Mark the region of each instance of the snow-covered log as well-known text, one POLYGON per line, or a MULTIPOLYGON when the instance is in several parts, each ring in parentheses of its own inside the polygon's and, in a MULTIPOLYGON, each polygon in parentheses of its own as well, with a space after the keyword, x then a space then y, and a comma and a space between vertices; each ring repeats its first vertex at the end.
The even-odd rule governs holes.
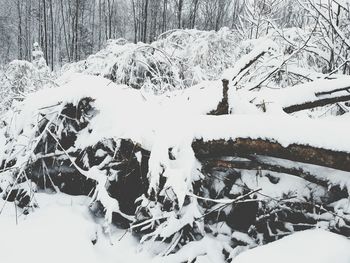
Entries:
MULTIPOLYGON (((350 95, 345 95, 347 94, 342 95, 338 95, 334 94, 333 96, 325 97, 324 96, 315 94, 319 99, 312 101, 307 102, 300 104, 287 106, 282 109, 287 113, 291 113, 303 110, 310 109, 340 102, 350 101, 350 95)), ((332 92, 327 94, 327 95, 331 95, 336 92, 332 92)), ((347 91, 350 87, 350 86, 346 89, 347 91)))
POLYGON ((339 120, 328 121, 297 118, 286 115, 271 115, 267 114, 253 115, 236 114, 234 115, 210 116, 203 116, 195 121, 195 134, 192 146, 195 152, 198 157, 206 157, 224 155, 230 156, 252 154, 256 154, 279 157, 285 159, 324 166, 347 171, 350 171, 350 145, 348 141, 349 128, 346 122, 339 120))
POLYGON ((229 241, 234 231, 243 231, 257 245, 260 241, 254 237, 263 236, 262 241, 272 241, 280 234, 284 235, 302 229, 313 227, 318 224, 320 215, 329 229, 340 231, 349 226, 350 219, 344 219, 341 224, 332 224, 339 217, 332 209, 330 202, 348 198, 347 172, 338 171, 344 181, 339 180, 339 176, 320 176, 305 169, 298 175, 295 161, 350 171, 350 146, 348 142, 348 128, 346 123, 335 121, 331 123, 319 120, 300 119, 284 114, 225 114, 218 116, 207 115, 228 97, 227 91, 228 83, 210 82, 168 96, 154 96, 144 97, 141 92, 121 85, 116 85, 101 77, 76 76, 75 80, 57 88, 38 91, 27 98, 21 111, 13 116, 14 122, 4 129, 4 148, 1 153, 3 162, 1 175, 9 177, 9 182, 0 186, 7 191, 1 193, 3 199, 15 201, 23 181, 32 181, 42 188, 48 187, 72 194, 93 194, 92 211, 104 215, 108 223, 112 222, 138 233, 144 246, 159 246, 158 240, 164 240, 167 246, 158 254, 167 255, 187 244, 206 237, 209 233, 214 232, 218 222, 225 224, 229 241), (234 168, 234 163, 223 160, 223 156, 253 157, 253 161, 259 164, 248 169, 244 166, 234 168), (272 163, 270 156, 285 158, 289 163, 281 165, 272 163), (330 184, 338 187, 334 196, 326 192, 330 184), (215 156, 219 161, 207 167, 207 160, 215 156), (257 180, 256 172, 264 168, 264 173, 259 175, 257 180), (322 130, 322 136, 315 136, 316 130, 322 130))
POLYGON ((211 158, 203 158, 202 161, 204 170, 216 168, 246 170, 264 171, 287 174, 299 177, 309 182, 328 188, 332 186, 339 187, 349 192, 350 186, 347 179, 350 178, 350 172, 343 171, 304 163, 292 161, 284 159, 266 156, 252 154, 241 157, 223 156, 211 158))
POLYGON ((324 166, 346 171, 350 171, 350 153, 319 148, 308 145, 297 144, 293 144, 283 147, 280 143, 270 140, 243 138, 237 138, 234 140, 210 140, 212 141, 195 140, 192 145, 195 153, 198 158, 207 157, 216 157, 221 155, 242 156, 249 154, 257 154, 283 158, 290 160, 324 166))
POLYGON ((256 94, 259 102, 266 101, 272 102, 281 106, 285 112, 290 113, 322 106, 339 102, 342 102, 350 100, 350 77, 344 76, 337 79, 322 79, 281 89, 273 90, 267 90, 261 91, 256 94))
POLYGON ((243 76, 243 75, 247 74, 247 71, 249 71, 250 67, 260 59, 267 53, 273 53, 277 50, 276 45, 273 41, 267 40, 258 45, 252 50, 247 54, 242 56, 237 62, 236 60, 235 66, 232 68, 228 69, 223 72, 222 78, 225 79, 230 80, 235 86, 243 76))

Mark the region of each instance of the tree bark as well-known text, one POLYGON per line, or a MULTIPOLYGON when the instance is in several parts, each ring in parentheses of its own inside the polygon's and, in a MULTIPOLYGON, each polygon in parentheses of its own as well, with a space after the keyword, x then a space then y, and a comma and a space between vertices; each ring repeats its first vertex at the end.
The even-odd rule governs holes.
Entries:
POLYGON ((43 8, 44 24, 44 47, 45 51, 44 52, 45 58, 48 64, 49 61, 48 60, 48 46, 47 35, 48 37, 47 30, 47 21, 46 4, 46 0, 43 0, 43 8))
POLYGON ((144 11, 144 15, 143 22, 144 20, 143 35, 143 42, 146 43, 147 39, 147 31, 148 15, 148 8, 149 0, 145 0, 144 11))
POLYGON ((22 24, 22 9, 21 2, 23 1, 17 0, 17 4, 18 18, 19 19, 18 24, 18 53, 19 59, 23 59, 23 41, 22 24))
POLYGON ((341 96, 337 96, 329 98, 321 98, 318 100, 306 102, 301 104, 287 106, 282 109, 287 113, 291 113, 303 110, 310 109, 336 103, 338 102, 342 102, 349 101, 350 99, 350 95, 343 95, 341 96))
POLYGON ((181 29, 182 27, 181 23, 182 17, 183 1, 184 0, 178 0, 178 7, 177 14, 178 24, 178 28, 181 29))
POLYGON ((223 86, 223 98, 219 103, 216 109, 210 112, 209 115, 222 115, 227 114, 229 113, 229 109, 228 98, 229 81, 225 79, 222 80, 223 86))
POLYGON ((258 170, 269 171, 278 173, 282 173, 296 176, 304 179, 310 182, 326 187, 328 186, 328 181, 321 178, 318 178, 316 174, 313 174, 308 171, 304 171, 304 170, 297 167, 286 167, 281 164, 271 164, 263 162, 251 155, 252 156, 245 156, 246 160, 233 160, 217 159, 219 158, 213 159, 206 159, 202 160, 204 170, 207 170, 211 168, 239 169, 244 170, 258 170))
POLYGON ((195 140, 192 144, 193 149, 197 158, 203 158, 223 156, 241 156, 255 154, 269 156, 300 162, 323 166, 346 171, 350 171, 350 153, 348 152, 335 151, 326 149, 313 147, 308 145, 294 144, 284 147, 277 142, 260 139, 238 138, 235 140, 213 140, 211 141, 195 140))
POLYGON ((167 29, 167 13, 166 15, 167 11, 167 0, 164 0, 163 5, 163 10, 162 25, 162 32, 165 32, 167 29))
POLYGON ((195 26, 197 12, 199 3, 199 0, 194 0, 193 3, 193 8, 192 15, 190 23, 190 27, 193 29, 195 26))
POLYGON ((99 39, 98 44, 99 42, 98 46, 98 49, 101 49, 102 35, 102 5, 101 0, 99 0, 99 34, 98 41, 99 39))
POLYGON ((133 0, 132 1, 132 8, 133 12, 134 28, 134 42, 136 45, 137 41, 137 31, 138 33, 137 26, 136 11, 135 1, 133 0))
POLYGON ((76 0, 75 18, 74 35, 75 33, 74 43, 75 57, 75 61, 78 61, 78 32, 79 16, 80 0, 76 0))
POLYGON ((54 26, 53 9, 53 3, 52 1, 54 0, 50 0, 49 5, 50 3, 49 9, 50 7, 51 26, 51 44, 50 42, 51 46, 51 70, 55 69, 54 68, 54 32, 55 34, 54 30, 54 26))
POLYGON ((64 38, 65 44, 68 60, 69 63, 71 60, 69 49, 68 41, 67 36, 66 23, 65 19, 64 12, 63 0, 60 0, 61 8, 62 21, 63 27, 64 38))

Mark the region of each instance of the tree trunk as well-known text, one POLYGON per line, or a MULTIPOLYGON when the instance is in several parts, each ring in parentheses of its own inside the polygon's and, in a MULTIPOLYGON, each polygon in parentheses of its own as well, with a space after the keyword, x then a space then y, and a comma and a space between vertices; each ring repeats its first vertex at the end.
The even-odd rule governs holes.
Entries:
POLYGON ((287 113, 291 113, 303 110, 310 109, 323 106, 330 104, 333 104, 338 102, 342 102, 349 101, 350 99, 350 95, 345 95, 343 96, 339 96, 337 97, 320 99, 315 101, 303 103, 303 104, 296 105, 292 105, 284 108, 282 109, 287 113))
POLYGON ((101 49, 102 35, 102 5, 101 0, 99 0, 99 37, 98 37, 99 39, 98 44, 99 42, 98 46, 98 49, 101 49))
POLYGON ((114 0, 112 3, 111 0, 109 0, 107 1, 108 5, 107 7, 108 9, 108 38, 111 39, 112 37, 112 22, 113 8, 114 0))
POLYGON ((192 17, 190 24, 192 24, 189 26, 193 29, 195 26, 197 12, 199 3, 199 0, 194 0, 193 4, 193 8, 192 17))
POLYGON ((146 43, 147 41, 147 31, 148 15, 148 8, 149 0, 145 0, 144 11, 144 15, 143 22, 144 20, 143 35, 143 42, 146 43))
POLYGON ((95 40, 95 12, 96 8, 94 7, 96 6, 93 2, 92 13, 91 33, 92 35, 92 41, 90 53, 92 54, 94 50, 95 40))
POLYGON ((45 58, 48 64, 49 61, 48 58, 48 44, 47 37, 48 39, 47 28, 47 21, 46 4, 46 0, 43 0, 43 9, 44 25, 44 52, 45 58))
POLYGON ((214 140, 210 141, 196 140, 192 143, 192 146, 197 158, 203 158, 223 156, 242 156, 254 154, 269 156, 286 159, 288 160, 324 166, 340 170, 350 171, 350 153, 348 152, 335 151, 321 148, 317 148, 312 146, 299 144, 292 144, 286 147, 276 142, 265 139, 238 138, 234 140, 214 140))
POLYGON ((22 42, 23 38, 22 27, 22 10, 21 1, 19 0, 17 0, 17 4, 18 18, 19 19, 18 24, 18 57, 20 60, 23 59, 23 46, 22 42))
POLYGON ((183 4, 183 0, 178 0, 178 7, 177 14, 178 24, 178 28, 181 29, 182 27, 182 22, 181 24, 182 18, 182 14, 183 4))
POLYGON ((74 30, 75 36, 74 51, 75 49, 75 61, 78 61, 78 56, 79 58, 78 51, 78 32, 79 16, 80 0, 76 0, 75 18, 75 26, 74 30))
POLYGON ((138 40, 137 39, 137 30, 138 32, 137 28, 138 30, 137 26, 136 11, 135 1, 133 0, 132 1, 133 16, 134 24, 134 43, 136 44, 138 40))
POLYGON ((329 182, 324 178, 319 177, 318 174, 315 174, 301 168, 296 165, 296 167, 289 167, 283 166, 283 162, 280 164, 272 164, 264 162, 260 160, 253 155, 244 156, 244 159, 237 159, 227 160, 224 158, 212 158, 200 160, 203 164, 203 168, 205 171, 214 168, 236 169, 243 170, 247 170, 268 171, 292 175, 302 178, 308 181, 322 186, 327 187, 329 182))
POLYGON ((66 23, 65 19, 64 12, 63 0, 60 0, 61 8, 62 21, 63 27, 64 38, 65 44, 68 60, 69 63, 71 60, 69 48, 67 36, 66 23))
POLYGON ((54 32, 55 34, 54 30, 54 26, 53 9, 53 5, 52 0, 50 0, 50 9, 51 25, 51 70, 55 69, 54 68, 54 32))
POLYGON ((167 29, 167 21, 166 23, 167 15, 166 16, 167 8, 167 0, 164 0, 163 5, 163 11, 162 26, 162 32, 165 32, 167 29))

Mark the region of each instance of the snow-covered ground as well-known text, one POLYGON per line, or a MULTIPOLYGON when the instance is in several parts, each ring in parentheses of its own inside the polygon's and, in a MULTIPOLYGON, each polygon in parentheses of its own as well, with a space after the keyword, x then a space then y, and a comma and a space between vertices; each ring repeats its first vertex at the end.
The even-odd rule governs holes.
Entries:
POLYGON ((350 241, 344 237, 322 230, 317 230, 309 230, 296 233, 286 237, 278 241, 270 243, 270 244, 252 249, 245 252, 238 256, 234 261, 234 263, 250 263, 254 262, 265 263, 314 263, 350 263, 350 241))
MULTIPOLYGON (((28 215, 18 214, 16 223, 16 211, 13 203, 6 203, 5 208, 0 217, 0 254, 1 262, 6 263, 20 263, 25 262, 32 263, 43 263, 50 262, 54 263, 73 262, 95 263, 130 262, 147 262, 151 259, 151 255, 146 252, 137 252, 138 246, 137 240, 128 233, 126 235, 124 230, 118 230, 110 226, 104 228, 102 224, 90 212, 88 206, 91 198, 80 196, 76 197, 63 194, 54 194, 36 193, 35 198, 40 206, 28 215)), ((2 208, 5 202, 1 202, 2 208)))
MULTIPOLYGON (((219 263, 223 258, 217 256, 216 249, 222 247, 223 242, 220 238, 216 239, 206 237, 202 242, 196 242, 181 250, 176 257, 155 258, 147 250, 140 251, 137 239, 128 232, 108 226, 104 227, 98 219, 92 215, 88 208, 90 198, 79 196, 70 196, 63 194, 36 193, 35 198, 40 207, 28 215, 18 214, 16 219, 16 211, 13 203, 7 203, 0 217, 0 252, 1 262, 8 263, 48 263, 78 262, 91 263, 134 262, 176 262, 180 259, 186 261, 194 255, 199 253, 204 255, 199 257, 196 262, 212 262, 219 263)), ((234 259, 233 263, 293 263, 297 262, 318 263, 350 263, 350 241, 342 236, 318 229, 299 232, 272 243, 244 252, 234 259)))

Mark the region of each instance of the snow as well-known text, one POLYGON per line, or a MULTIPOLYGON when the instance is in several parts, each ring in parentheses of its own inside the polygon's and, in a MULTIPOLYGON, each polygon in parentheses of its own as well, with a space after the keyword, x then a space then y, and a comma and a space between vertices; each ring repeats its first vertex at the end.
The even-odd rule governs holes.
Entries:
POLYGON ((186 88, 197 84, 203 81, 208 80, 218 79, 224 69, 232 67, 235 61, 235 49, 239 37, 231 30, 227 28, 222 28, 217 31, 181 30, 173 30, 163 33, 157 40, 150 44, 139 43, 135 44, 120 40, 108 40, 105 46, 100 51, 85 60, 65 65, 61 70, 63 76, 68 76, 74 73, 81 73, 93 75, 108 76, 113 76, 117 84, 126 84, 147 91, 155 92, 161 94, 168 91, 186 88))
POLYGON ((261 38, 263 39, 259 39, 259 41, 256 45, 255 49, 243 56, 237 61, 236 62, 233 68, 230 68, 224 71, 222 75, 221 79, 231 80, 235 80, 238 76, 252 61, 268 52, 273 53, 277 51, 278 50, 278 46, 272 40, 261 38))
POLYGON ((283 238, 281 240, 259 247, 244 252, 234 259, 233 263, 250 263, 254 262, 265 263, 293 263, 297 262, 318 263, 331 263, 335 262, 340 263, 346 263, 350 262, 350 241, 344 237, 326 231, 324 230, 317 229, 313 230, 309 230, 296 233, 283 238))
POLYGON ((293 168, 301 170, 305 173, 307 173, 316 178, 322 180, 329 182, 330 185, 338 185, 341 189, 345 188, 350 193, 350 180, 347 178, 350 178, 350 172, 342 171, 330 168, 309 164, 298 162, 291 161, 279 158, 270 157, 262 156, 257 156, 258 160, 264 163, 275 165, 280 165, 286 168, 294 169, 293 168))
POLYGON ((118 230, 110 226, 106 228, 100 223, 98 218, 94 217, 88 209, 89 198, 80 196, 75 197, 62 194, 50 194, 38 193, 34 195, 40 207, 36 209, 28 215, 18 215, 18 226, 16 223, 15 210, 13 204, 7 204, 6 208, 2 213, 0 217, 0 250, 1 262, 12 263, 33 262, 42 263, 51 262, 55 263, 70 262, 102 263, 123 262, 127 261, 136 262, 151 262, 151 255, 146 251, 137 253, 137 240, 128 233, 122 239, 121 237, 125 234, 123 230, 118 230), (96 242, 95 246, 92 242, 96 242))
POLYGON ((203 239, 197 242, 191 242, 183 247, 175 254, 170 255, 166 257, 156 259, 152 262, 157 263, 171 263, 186 262, 190 262, 194 260, 205 263, 224 262, 224 257, 222 253, 219 252, 223 249, 223 245, 219 242, 213 238, 205 237, 203 239))
POLYGON ((24 102, 24 107, 16 123, 18 133, 26 126, 31 126, 30 122, 37 121, 35 117, 43 108, 50 107, 60 104, 64 104, 71 103, 76 104, 83 98, 94 98, 94 107, 99 110, 99 114, 91 120, 90 126, 94 127, 92 133, 82 137, 82 140, 76 143, 81 146, 93 145, 103 138, 129 138, 139 142, 144 142, 143 144, 146 148, 151 146, 148 142, 154 139, 156 129, 161 129, 164 121, 170 124, 172 120, 166 116, 171 116, 178 121, 189 112, 191 116, 199 114, 204 114, 213 109, 222 98, 221 82, 205 82, 192 88, 177 94, 172 94, 171 99, 167 96, 144 98, 141 92, 122 85, 117 85, 106 79, 101 77, 75 74, 67 80, 61 80, 64 84, 58 88, 46 89, 41 90, 28 96, 24 102), (205 99, 210 97, 210 101, 205 99), (43 101, 42 98, 48 98, 43 101), (138 127, 144 127, 142 130, 138 127))
POLYGON ((265 139, 275 141, 286 147, 294 143, 308 145, 332 150, 336 150, 350 152, 350 144, 348 138, 350 127, 346 122, 333 120, 334 121, 327 121, 315 119, 301 118, 297 118, 287 115, 275 115, 271 114, 257 115, 236 114, 228 116, 201 116, 196 123, 195 138, 206 141, 224 139, 246 138, 257 139, 265 139), (315 137, 315 131, 321 131, 315 137))
MULTIPOLYGON (((81 75, 76 75, 72 80, 68 80, 59 88, 44 89, 30 95, 24 102, 24 107, 15 123, 14 136, 16 140, 14 153, 23 151, 22 145, 29 145, 32 150, 20 155, 17 160, 16 167, 23 169, 22 165, 32 158, 32 153, 44 132, 37 139, 33 141, 36 136, 36 128, 40 114, 43 110, 50 118, 49 123, 55 120, 65 105, 69 103, 77 105, 80 100, 86 98, 92 98, 95 111, 89 119, 89 123, 87 127, 79 132, 74 149, 84 149, 106 139, 130 139, 134 142, 151 151, 148 174, 149 186, 148 192, 154 191, 158 192, 161 173, 167 179, 163 190, 171 189, 176 196, 180 208, 182 208, 185 198, 192 190, 192 183, 200 178, 198 166, 191 145, 192 141, 196 139, 202 139, 206 141, 223 139, 227 140, 240 138, 263 139, 277 142, 286 147, 292 144, 301 144, 339 151, 350 152, 350 144, 348 137, 350 127, 344 122, 340 120, 327 121, 293 117, 286 114, 238 114, 222 116, 209 116, 205 114, 218 103, 222 97, 220 82, 205 82, 173 96, 155 96, 145 99, 140 91, 129 88, 123 85, 117 85, 102 77, 81 75), (171 147, 175 160, 169 159, 168 152, 171 147), (323 131, 315 137, 315 130, 323 131)), ((118 202, 109 196, 105 188, 105 184, 108 179, 105 171, 101 171, 98 166, 85 171, 76 166, 72 158, 71 163, 87 178, 93 179, 99 183, 93 199, 101 201, 106 210, 106 220, 111 223, 112 212, 117 212, 132 221, 132 217, 125 215, 120 211, 118 202)), ((265 187, 266 194, 279 197, 291 187, 287 181, 277 194, 273 185, 265 187)), ((346 181, 337 181, 341 186, 350 184, 346 181)), ((304 194, 300 192, 298 198, 307 197, 310 193, 304 194)), ((304 182, 299 182, 297 189, 302 186, 304 182)), ((185 223, 194 219, 189 220, 181 218, 185 223)), ((46 129, 53 138, 56 136, 46 129)), ((107 157, 101 165, 109 161, 107 157)), ((283 177, 281 181, 285 180, 289 177, 283 177)), ((161 195, 168 194, 163 191, 161 195)), ((184 225, 180 223, 179 228, 184 225)), ((261 178, 266 181, 268 178, 261 178)))
MULTIPOLYGON (((209 116, 203 115, 210 111, 222 99, 221 82, 206 82, 182 92, 176 96, 155 96, 145 100, 140 92, 122 85, 116 85, 108 80, 101 77, 81 75, 77 75, 73 80, 58 88, 44 89, 30 95, 24 102, 24 107, 17 123, 18 134, 26 126, 31 126, 30 122, 37 121, 34 117, 44 108, 54 105, 72 103, 77 104, 79 100, 90 97, 94 99, 93 105, 99 112, 90 122, 89 127, 93 132, 84 129, 76 144, 79 149, 92 145, 105 138, 127 138, 140 143, 145 149, 152 149, 154 142, 163 138, 163 146, 166 142, 168 148, 181 144, 185 138, 196 138, 205 140, 245 138, 274 140, 285 146, 295 143, 309 145, 326 149, 350 152, 350 144, 347 139, 350 127, 344 122, 340 120, 311 120, 307 118, 297 118, 284 114, 237 114, 226 116, 209 116), (315 136, 314 130, 323 131, 315 136), (187 127, 179 131, 178 127, 187 127), (43 97, 48 98, 42 101, 43 97)), ((339 85, 343 86, 345 80, 341 80, 339 85)))
POLYGON ((260 200, 279 200, 284 198, 288 195, 288 201, 292 202, 295 201, 304 201, 309 200, 313 198, 318 201, 320 197, 326 196, 327 192, 327 189, 325 189, 321 186, 308 182, 306 185, 304 179, 291 175, 282 173, 278 173, 269 171, 261 170, 261 174, 257 176, 257 172, 253 170, 240 170, 241 174, 240 179, 236 181, 232 194, 237 194, 237 186, 241 186, 241 191, 240 195, 244 193, 244 189, 262 189, 258 192, 257 199, 260 200), (269 177, 275 178, 275 182, 271 182, 269 177))
MULTIPOLYGON (((156 192, 156 199, 164 196, 176 204, 171 211, 164 211, 160 200, 154 201, 143 196, 139 197, 143 204, 147 203, 150 216, 138 226, 151 232, 142 236, 140 240, 111 226, 112 213, 116 212, 133 222, 135 218, 124 214, 120 211, 118 201, 110 196, 106 188, 108 181, 107 173, 102 168, 113 159, 101 149, 94 154, 99 157, 106 157, 102 163, 87 170, 75 167, 82 175, 97 182, 94 198, 80 197, 70 197, 63 194, 51 195, 39 193, 34 196, 40 207, 27 215, 17 215, 12 203, 7 203, 0 219, 0 259, 10 263, 27 262, 29 257, 37 262, 81 262, 185 262, 224 262, 223 249, 229 247, 228 253, 233 256, 257 243, 245 233, 235 232, 226 224, 221 230, 215 225, 211 234, 205 232, 202 208, 199 204, 199 199, 224 204, 233 203, 229 198, 211 199, 193 194, 192 183, 203 177, 200 165, 191 146, 193 140, 201 139, 205 141, 244 138, 269 140, 286 147, 295 143, 350 153, 348 118, 314 120, 287 115, 282 108, 319 99, 348 94, 346 90, 328 95, 318 94, 350 86, 350 76, 332 76, 338 79, 322 79, 325 75, 309 70, 301 71, 301 67, 290 68, 295 74, 303 73, 315 81, 277 90, 264 87, 249 92, 249 87, 254 87, 271 72, 282 65, 277 44, 268 38, 245 42, 241 51, 233 45, 232 32, 225 28, 218 32, 176 31, 152 45, 127 43, 123 40, 109 41, 105 49, 83 61, 68 66, 57 83, 59 87, 40 90, 28 96, 14 116, 8 131, 0 130, 0 145, 13 146, 1 151, 1 155, 9 154, 17 160, 14 167, 24 171, 26 164, 35 161, 34 150, 45 134, 55 138, 48 126, 58 120, 63 108, 70 103, 77 105, 83 99, 90 98, 93 109, 89 114, 87 127, 78 132, 74 146, 67 151, 77 152, 106 139, 129 139, 147 150, 151 151, 148 167, 149 193, 156 192), (230 114, 223 116, 207 116, 222 99, 222 81, 208 81, 219 77, 236 80, 230 86, 228 97, 230 114), (196 227, 202 237, 176 248, 182 236, 184 226, 196 227), (105 219, 99 218, 88 209, 88 203, 99 200, 105 209, 105 219), (267 54, 269 58, 261 57, 259 66, 240 71, 260 54, 267 54), (189 68, 183 70, 183 79, 179 78, 180 71, 173 65, 180 62, 185 58, 189 68), (48 117, 49 123, 42 133, 37 131, 42 114, 48 117), (248 244, 231 249, 230 244, 233 238, 248 244), (255 106, 262 102, 267 103, 267 112, 263 113, 255 106), (173 78, 159 84, 156 79, 168 74, 173 78), (115 74, 117 84, 103 77, 115 74), (212 48, 225 50, 217 54, 211 55, 212 48), (159 186, 161 175, 166 179, 161 190, 159 186), (145 71, 152 72, 152 80, 146 77, 145 71), (22 253, 12 253, 15 246, 22 253), (134 65, 134 61, 141 61, 144 65, 134 65), (155 62, 155 69, 150 66, 150 60, 155 62), (152 88, 162 95, 152 94, 152 88), (175 248, 179 249, 176 254, 170 254, 175 248), (236 85, 244 77, 243 84, 236 85), (136 90, 129 86, 140 88, 136 90)), ((294 234, 268 245, 246 252, 234 259, 233 263, 260 262, 350 262, 349 241, 337 235, 320 230, 313 230, 294 234)), ((256 195, 258 200, 279 199, 288 195, 294 196, 287 201, 314 200, 327 196, 327 189, 291 175, 266 171, 250 171, 241 169, 237 182, 250 189, 262 189, 256 195)), ((271 164, 283 162, 286 167, 301 168, 315 177, 350 190, 348 172, 261 156, 257 159, 271 164)), ((336 212, 349 219, 349 201, 345 198, 331 204, 336 212)), ((10 172, 1 174, 0 187, 5 189, 11 180, 10 172)), ((34 54, 39 67, 44 65, 41 49, 36 44, 34 54)), ((236 184, 231 189, 231 194, 243 194, 242 187, 236 184)), ((333 219, 332 213, 323 213, 317 219, 333 219)), ((221 189, 226 185, 222 182, 212 186, 215 191, 221 189)), ((76 166, 74 158, 69 157, 72 165, 76 166)), ((142 156, 139 152, 136 159, 141 162, 142 156)), ((328 222, 318 222, 320 226, 328 222)), ((24 62, 15 62, 20 66, 24 62)), ((18 183, 17 187, 26 187, 18 183)))
MULTIPOLYGON (((227 240, 208 236, 200 240, 187 244, 176 253, 163 257, 155 257, 151 251, 139 250, 137 239, 123 230, 119 230, 111 226, 105 226, 100 219, 95 217, 87 208, 91 198, 80 196, 70 196, 63 194, 56 194, 36 193, 35 198, 39 206, 28 215, 19 214, 17 226, 14 206, 8 202, 0 217, 0 253, 2 262, 10 263, 31 262, 43 263, 49 260, 54 263, 71 262, 101 263, 124 262, 128 261, 133 262, 167 263, 189 261, 198 256, 197 260, 201 262, 224 262, 224 258, 221 252, 227 240)), ((350 241, 343 237, 320 229, 299 232, 269 244, 244 252, 234 259, 233 263, 248 263, 252 262, 271 263, 289 262, 328 263, 348 263, 350 259, 350 241)), ((250 244, 250 240, 244 233, 236 232, 232 235, 239 239, 243 239, 250 244)))
POLYGON ((343 76, 337 79, 321 79, 282 89, 267 89, 260 91, 257 95, 260 101, 271 101, 277 104, 282 108, 284 108, 293 105, 303 104, 307 102, 311 102, 320 99, 335 97, 349 93, 345 90, 341 91, 330 94, 321 95, 317 95, 317 93, 329 92, 337 89, 341 89, 350 87, 350 76, 343 76))
POLYGON ((334 208, 334 210, 337 214, 341 216, 342 217, 338 219, 338 224, 340 225, 344 222, 339 222, 345 220, 349 220, 350 218, 350 203, 348 198, 344 198, 337 201, 330 205, 330 206, 334 208))

